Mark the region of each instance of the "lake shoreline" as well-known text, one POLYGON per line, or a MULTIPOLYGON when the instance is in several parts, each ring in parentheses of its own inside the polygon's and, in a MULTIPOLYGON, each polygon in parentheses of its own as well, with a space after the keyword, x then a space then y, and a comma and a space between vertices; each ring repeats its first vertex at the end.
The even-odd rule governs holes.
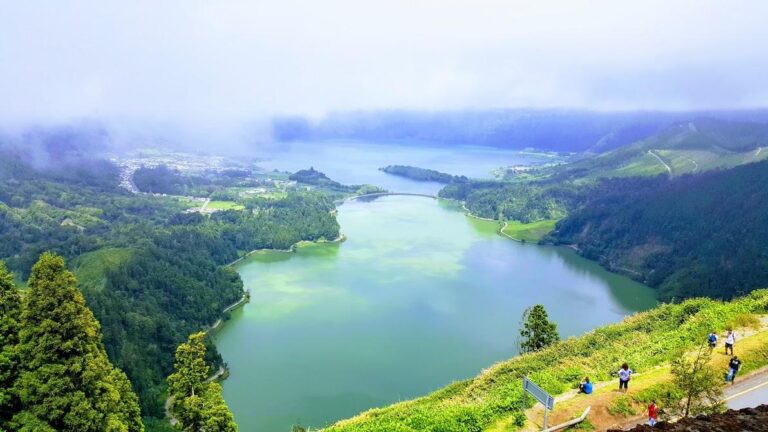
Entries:
POLYGON ((307 240, 300 240, 292 245, 287 249, 264 248, 252 250, 228 264, 224 265, 226 267, 231 267, 246 259, 252 255, 259 252, 272 252, 291 253, 295 253, 297 249, 303 246, 306 246, 322 244, 335 244, 344 242, 347 238, 344 234, 340 234, 337 238, 332 240, 322 239, 313 241, 307 240))
POLYGON ((307 248, 295 257, 270 254, 235 263, 246 285, 259 288, 259 305, 233 315, 230 325, 220 325, 215 342, 236 377, 225 382, 224 393, 243 429, 276 430, 290 425, 269 409, 276 403, 291 407, 289 414, 309 425, 324 425, 405 395, 414 398, 458 378, 468 376, 514 354, 496 328, 515 326, 514 316, 530 304, 546 301, 546 291, 592 302, 602 313, 577 320, 556 304, 548 305, 566 333, 578 334, 622 317, 626 313, 644 309, 645 290, 626 291, 633 281, 613 276, 561 248, 523 248, 495 239, 502 222, 474 216, 460 202, 442 203, 394 198, 338 207, 340 223, 349 239, 344 248, 307 248), (503 287, 517 282, 541 288, 522 300, 503 287), (477 348, 466 359, 456 354, 469 347, 477 348), (321 407, 305 400, 319 397, 328 399, 321 407), (263 391, 266 384, 282 383, 277 390, 263 391), (380 348, 385 358, 365 355, 380 348), (467 333, 443 330, 454 325, 467 333), (472 324, 465 323, 464 314, 473 314, 472 324), (254 372, 250 366, 257 361, 261 370, 254 372), (434 357, 449 358, 448 362, 436 362, 434 357), (435 319, 448 324, 435 328, 435 319), (359 395, 371 395, 362 402, 359 395), (423 319, 425 309, 431 319, 423 319))
MULTIPOLYGON (((275 249, 265 248, 253 250, 247 253, 241 257, 223 266, 224 267, 231 267, 255 253, 265 251, 291 253, 295 252, 297 248, 307 245, 341 243, 346 240, 346 236, 340 233, 336 239, 332 240, 327 240, 323 239, 315 241, 302 240, 293 244, 289 249, 275 249)), ((224 308, 216 322, 203 332, 211 335, 216 333, 224 322, 226 314, 243 306, 250 301, 250 290, 245 290, 242 297, 234 303, 224 308)), ((210 380, 225 381, 229 376, 229 371, 227 367, 222 366, 215 374, 207 379, 210 380)), ((166 417, 171 425, 174 427, 177 421, 170 413, 170 407, 172 403, 172 397, 168 395, 165 404, 166 417)))

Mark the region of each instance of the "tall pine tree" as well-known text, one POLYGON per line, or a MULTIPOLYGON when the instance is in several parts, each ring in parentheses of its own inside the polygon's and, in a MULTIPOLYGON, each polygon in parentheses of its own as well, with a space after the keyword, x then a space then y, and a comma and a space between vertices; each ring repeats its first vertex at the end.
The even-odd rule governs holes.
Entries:
POLYGON ((21 300, 19 292, 13 283, 13 277, 7 270, 4 263, 0 261, 0 430, 2 430, 2 425, 7 423, 18 410, 19 406, 18 400, 10 389, 17 378, 19 370, 18 347, 18 337, 21 314, 21 300))
POLYGON ((535 305, 525 310, 522 320, 522 327, 520 331, 520 335, 522 339, 520 343, 520 350, 522 353, 533 352, 540 350, 559 341, 560 339, 557 329, 557 325, 553 322, 549 320, 548 315, 543 305, 535 305))
POLYGON ((20 431, 112 432, 143 432, 138 401, 125 374, 110 364, 103 345, 99 324, 86 305, 73 274, 67 270, 63 258, 46 252, 34 266, 28 282, 29 289, 24 299, 20 323, 18 353, 21 370, 13 389, 21 404, 21 409, 10 423, 12 429, 20 431))
POLYGON ((221 394, 222 390, 219 384, 208 380, 209 368, 205 362, 205 356, 206 350, 203 331, 189 336, 187 343, 183 343, 177 348, 175 366, 176 371, 168 377, 169 393, 173 399, 172 412, 177 421, 177 427, 184 431, 193 432, 237 432, 237 426, 230 411, 221 394))

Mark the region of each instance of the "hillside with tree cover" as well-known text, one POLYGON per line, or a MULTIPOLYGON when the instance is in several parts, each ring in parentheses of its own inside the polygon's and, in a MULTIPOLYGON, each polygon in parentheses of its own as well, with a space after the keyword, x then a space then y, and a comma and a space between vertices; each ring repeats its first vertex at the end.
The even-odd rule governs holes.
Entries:
MULTIPOLYGON (((0 246, 0 259, 5 260, 19 284, 28 278, 34 264, 44 251, 53 251, 63 256, 80 279, 80 286, 87 304, 101 324, 105 350, 111 362, 126 373, 139 396, 143 416, 164 418, 165 377, 173 371, 173 352, 189 335, 210 326, 220 318, 222 310, 243 297, 243 286, 238 274, 226 265, 251 250, 264 248, 285 249, 298 242, 338 238, 339 232, 332 200, 325 195, 313 192, 297 192, 275 199, 255 197, 248 200, 245 210, 220 211, 209 215, 183 212, 189 207, 176 198, 132 194, 118 187, 117 168, 107 162, 72 157, 67 159, 80 175, 70 177, 46 165, 34 166, 13 148, 0 146, 0 246)), ((214 346, 207 340, 207 362, 216 371, 223 362, 214 346)), ((54 160, 58 150, 52 145, 49 159, 54 160)))
POLYGON ((0 385, 0 430, 52 432, 102 432, 107 431, 144 432, 140 413, 139 402, 126 375, 110 363, 103 343, 99 324, 92 313, 86 306, 75 277, 66 267, 63 258, 46 252, 32 268, 26 290, 22 294, 13 284, 11 277, 0 260, 0 385))
POLYGON ((427 181, 448 184, 448 183, 468 181, 468 178, 464 176, 456 176, 431 169, 402 165, 389 165, 379 169, 388 174, 395 175, 417 181, 427 181))
POLYGON ((333 180, 323 173, 311 167, 308 169, 304 169, 297 171, 289 176, 289 180, 292 180, 304 185, 310 185, 334 198, 341 198, 350 194, 358 194, 360 195, 369 193, 384 192, 384 190, 372 185, 345 185, 333 180))
POLYGON ((753 289, 768 285, 768 256, 765 245, 768 240, 768 190, 764 186, 768 180, 768 161, 741 166, 731 169, 669 179, 665 177, 608 180, 585 196, 583 203, 559 223, 547 239, 557 244, 574 245, 585 257, 595 260, 615 271, 621 271, 659 289, 661 299, 677 299, 698 296, 729 298, 745 294, 753 289))

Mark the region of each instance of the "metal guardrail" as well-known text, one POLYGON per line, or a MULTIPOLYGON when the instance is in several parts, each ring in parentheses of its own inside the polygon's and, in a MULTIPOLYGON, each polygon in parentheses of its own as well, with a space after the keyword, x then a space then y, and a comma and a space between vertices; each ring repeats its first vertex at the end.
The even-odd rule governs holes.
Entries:
POLYGON ((560 430, 570 426, 583 422, 586 418, 591 409, 591 406, 588 406, 580 417, 575 418, 571 420, 557 425, 547 429, 545 429, 545 432, 552 432, 560 430))

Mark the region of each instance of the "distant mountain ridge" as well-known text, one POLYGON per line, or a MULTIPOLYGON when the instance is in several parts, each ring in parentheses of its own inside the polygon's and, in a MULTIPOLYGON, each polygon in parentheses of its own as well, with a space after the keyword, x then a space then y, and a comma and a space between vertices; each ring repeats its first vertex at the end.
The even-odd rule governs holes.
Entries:
POLYGON ((343 112, 332 113, 318 120, 297 116, 276 117, 272 123, 272 136, 277 141, 315 141, 337 139, 384 141, 421 141, 446 145, 477 145, 516 149, 532 148, 560 152, 608 151, 647 138, 674 124, 701 118, 712 118, 721 120, 764 123, 768 122, 768 109, 721 111, 658 112, 648 111, 624 112, 601 112, 578 110, 561 110, 500 109, 492 110, 438 111, 434 112, 398 110, 381 111, 343 112))
MULTIPOLYGON (((668 174, 674 176, 705 171, 718 168, 729 168, 747 163, 768 159, 768 153, 762 150, 768 146, 768 123, 735 121, 706 118, 698 118, 693 120, 675 123, 643 139, 622 147, 587 157, 569 164, 553 167, 543 171, 543 175, 555 177, 561 180, 583 178, 620 177, 668 174)), ((590 152, 596 151, 599 147, 593 147, 590 152)))

